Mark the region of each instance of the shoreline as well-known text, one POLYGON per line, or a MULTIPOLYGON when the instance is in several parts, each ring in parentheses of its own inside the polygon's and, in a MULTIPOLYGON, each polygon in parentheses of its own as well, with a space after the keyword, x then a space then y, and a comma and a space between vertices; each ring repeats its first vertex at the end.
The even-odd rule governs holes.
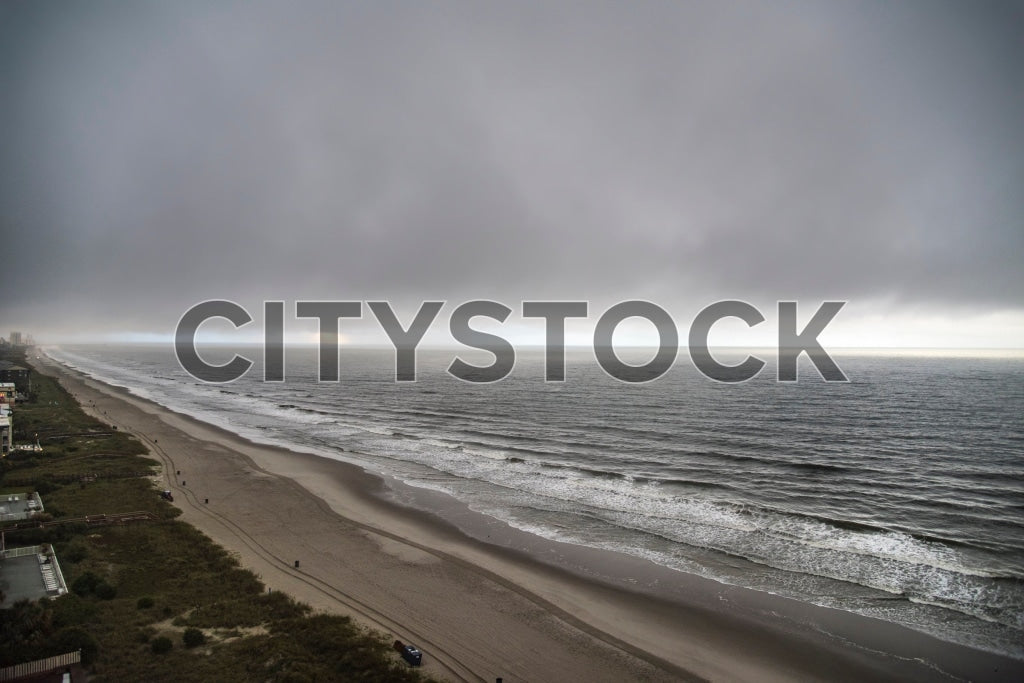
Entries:
MULTIPOLYGON (((942 673, 925 665, 929 661, 957 677, 978 680, 1017 680, 1024 675, 1024 662, 952 644, 887 622, 730 586, 667 569, 637 558, 538 539, 535 544, 585 568, 588 554, 621 563, 616 575, 671 578, 674 596, 658 597, 542 561, 518 548, 526 535, 494 519, 490 527, 505 540, 485 542, 467 535, 448 519, 387 500, 388 483, 352 464, 251 441, 76 372, 46 357, 42 364, 76 397, 83 409, 136 435, 164 462, 166 487, 174 491, 184 519, 234 553, 272 589, 283 590, 319 609, 348 614, 373 627, 417 643, 424 650, 427 672, 464 680, 568 680, 696 680, 933 680, 942 673), (772 612, 792 616, 791 620, 763 618, 772 612), (801 626, 820 624, 824 634, 801 626)), ((416 490, 411 496, 436 497, 431 506, 445 509, 449 518, 476 514, 445 496, 416 490)))

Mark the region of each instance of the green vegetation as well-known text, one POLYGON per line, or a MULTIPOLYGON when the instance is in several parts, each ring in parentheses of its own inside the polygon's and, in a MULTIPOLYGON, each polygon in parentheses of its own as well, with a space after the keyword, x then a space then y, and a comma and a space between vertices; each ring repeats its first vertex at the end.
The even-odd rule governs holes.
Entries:
POLYGON ((183 642, 187 648, 193 648, 205 644, 206 640, 204 632, 197 628, 191 627, 186 629, 183 634, 183 642))
POLYGON ((151 646, 151 651, 155 654, 159 655, 167 653, 173 648, 173 644, 171 640, 164 636, 153 639, 151 646))
POLYGON ((147 511, 156 521, 93 528, 79 523, 6 532, 7 547, 52 542, 71 592, 53 601, 19 602, 0 612, 0 666, 80 649, 95 681, 156 680, 197 681, 419 681, 425 679, 395 656, 384 637, 359 626, 346 617, 311 614, 309 608, 278 592, 268 593, 258 578, 198 530, 175 519, 179 511, 161 498, 147 474, 156 464, 138 441, 86 415, 54 379, 33 373, 31 400, 15 407, 15 443, 33 442, 37 433, 42 453, 16 453, 0 463, 0 492, 39 490, 48 514, 56 521, 106 513, 147 511), (83 473, 97 476, 81 482, 83 473))

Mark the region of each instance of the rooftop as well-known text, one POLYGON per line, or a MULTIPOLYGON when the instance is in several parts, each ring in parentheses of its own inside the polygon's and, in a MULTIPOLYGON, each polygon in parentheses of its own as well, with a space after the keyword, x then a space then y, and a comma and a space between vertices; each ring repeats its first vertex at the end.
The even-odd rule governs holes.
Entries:
POLYGON ((6 607, 22 599, 35 600, 46 597, 54 598, 67 592, 67 588, 58 563, 50 545, 41 545, 9 549, 0 553, 0 589, 4 594, 4 600, 0 607, 6 607))
POLYGON ((12 521, 25 519, 43 511, 44 509, 39 493, 14 493, 12 494, 0 494, 0 522, 12 521))

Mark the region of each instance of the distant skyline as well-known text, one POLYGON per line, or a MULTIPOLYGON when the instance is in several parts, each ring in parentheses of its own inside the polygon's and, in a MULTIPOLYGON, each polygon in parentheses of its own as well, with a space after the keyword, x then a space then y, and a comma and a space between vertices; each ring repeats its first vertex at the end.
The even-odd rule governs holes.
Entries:
MULTIPOLYGON (((0 5, 0 293, 0 337, 18 329, 42 342, 170 340, 180 316, 197 301, 230 298, 254 313, 258 321, 241 333, 218 323, 205 328, 205 339, 259 339, 261 302, 286 300, 290 341, 315 342, 316 323, 293 319, 295 300, 387 300, 408 317, 424 299, 449 302, 424 343, 444 343, 447 312, 469 299, 496 299, 517 311, 505 326, 486 325, 518 344, 541 343, 544 323, 517 316, 521 300, 589 300, 592 318, 569 328, 568 343, 585 346, 598 315, 619 300, 648 299, 668 310, 683 333, 700 308, 722 299, 747 300, 768 314, 779 300, 798 300, 804 321, 825 299, 849 302, 821 339, 829 347, 1024 348, 1024 6, 1017 2, 856 2, 252 3, 6 2, 0 5)), ((774 316, 757 329, 723 323, 717 343, 770 346, 775 336, 774 316)), ((343 321, 342 338, 357 343, 387 343, 368 310, 361 322, 343 321)), ((623 344, 647 344, 650 330, 642 324, 622 329, 623 344)))

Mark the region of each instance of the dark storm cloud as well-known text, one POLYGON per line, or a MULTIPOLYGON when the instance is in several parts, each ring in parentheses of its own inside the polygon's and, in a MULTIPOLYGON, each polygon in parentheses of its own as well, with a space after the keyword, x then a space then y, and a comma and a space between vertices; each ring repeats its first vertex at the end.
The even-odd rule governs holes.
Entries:
POLYGON ((70 325, 166 332, 189 305, 206 298, 233 298, 253 307, 263 298, 496 298, 511 304, 523 298, 653 299, 666 306, 699 306, 724 295, 760 302, 792 297, 888 300, 915 307, 1019 308, 1024 290, 1020 256, 1024 251, 1021 12, 988 3, 429 3, 6 3, 0 10, 0 144, 0 205, 5 255, 14 255, 15 268, 3 269, 4 316, 22 326, 53 330, 42 313, 70 325))

